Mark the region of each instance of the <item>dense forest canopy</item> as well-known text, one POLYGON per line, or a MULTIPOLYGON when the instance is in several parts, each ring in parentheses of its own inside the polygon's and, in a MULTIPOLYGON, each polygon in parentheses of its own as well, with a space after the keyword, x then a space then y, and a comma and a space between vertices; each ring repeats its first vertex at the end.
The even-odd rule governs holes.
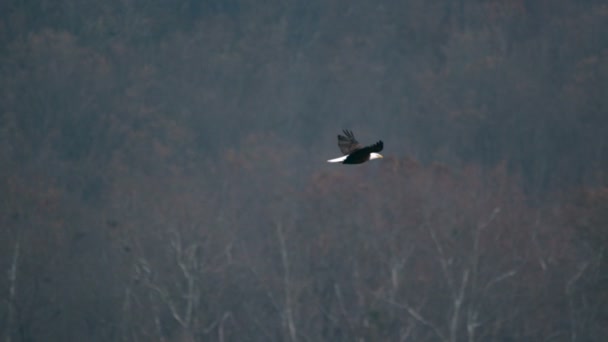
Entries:
POLYGON ((608 334, 608 259, 608 4, 598 0, 450 0, 309 1, 189 0, 28 1, 5 0, 0 7, 0 255, 0 330, 3 341, 579 341, 599 341, 608 334), (336 133, 351 128, 361 142, 385 141, 384 159, 355 167, 324 163, 337 155, 336 133))

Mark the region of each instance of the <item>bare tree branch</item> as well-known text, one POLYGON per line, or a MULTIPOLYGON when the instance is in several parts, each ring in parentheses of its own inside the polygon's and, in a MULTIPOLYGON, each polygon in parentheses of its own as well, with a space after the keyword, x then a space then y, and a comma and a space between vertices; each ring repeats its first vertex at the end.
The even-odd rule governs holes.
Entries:
POLYGON ((410 316, 420 323, 430 328, 441 340, 446 342, 449 341, 448 339, 435 324, 426 319, 418 312, 408 304, 402 304, 395 301, 380 297, 377 297, 381 300, 387 303, 406 310, 410 316))
POLYGON ((342 292, 338 283, 334 283, 334 290, 336 294, 336 299, 337 297, 339 307, 343 317, 350 332, 352 334, 354 333, 354 329, 347 313, 347 311, 344 305, 344 301, 343 299, 342 292))
POLYGON ((577 332, 577 327, 575 314, 573 294, 574 290, 574 285, 583 275, 589 265, 588 260, 582 264, 578 266, 578 270, 568 281, 565 288, 567 296, 569 297, 569 307, 571 324, 570 325, 570 339, 572 342, 576 342, 578 337, 577 332))
POLYGON ((450 341, 455 342, 457 339, 457 331, 460 312, 462 305, 464 300, 465 290, 467 286, 469 278, 469 269, 464 270, 460 287, 458 292, 454 298, 453 311, 451 320, 450 325, 450 341))
POLYGON ((227 319, 231 318, 232 316, 231 312, 225 312, 220 322, 218 330, 218 336, 219 342, 224 342, 224 323, 225 323, 227 319))
MULTIPOLYGON (((479 277, 479 263, 481 255, 480 244, 481 234, 494 220, 501 211, 500 207, 495 207, 488 219, 483 222, 477 224, 473 244, 473 248, 471 266, 471 278, 470 293, 475 294, 477 293, 479 277)), ((469 342, 475 342, 475 331, 479 324, 477 320, 478 314, 477 304, 471 301, 467 307, 467 320, 466 324, 468 337, 469 342)), ((461 294, 463 294, 462 289, 461 287, 461 294)))
POLYGON ((14 320, 15 309, 15 305, 17 286, 17 272, 19 260, 20 252, 20 230, 18 230, 14 248, 12 261, 8 276, 10 285, 9 290, 7 322, 6 335, 5 342, 11 342, 14 320))
POLYGON ((449 272, 449 267, 450 261, 446 257, 443 249, 433 228, 429 224, 428 229, 430 234, 435 245, 437 251, 439 255, 439 259, 444 276, 452 294, 454 294, 454 287, 452 278, 449 272))
POLYGON ((286 322, 290 339, 291 341, 296 342, 297 340, 296 328, 293 313, 293 307, 291 289, 291 284, 289 262, 284 232, 281 222, 276 222, 276 230, 279 241, 283 268, 284 292, 284 299, 285 303, 284 308, 284 318, 286 322))

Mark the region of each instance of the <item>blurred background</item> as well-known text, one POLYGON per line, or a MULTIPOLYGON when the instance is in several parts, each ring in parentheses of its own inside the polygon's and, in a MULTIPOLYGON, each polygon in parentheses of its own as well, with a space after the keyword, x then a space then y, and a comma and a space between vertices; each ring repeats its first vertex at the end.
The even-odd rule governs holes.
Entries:
POLYGON ((3 341, 598 341, 608 334, 608 92, 608 4, 598 0, 459 0, 299 1, 203 0, 5 1, 0 6, 0 271, 0 335, 3 341), (357 166, 329 165, 325 160, 340 156, 335 135, 350 128, 362 144, 385 141, 384 159, 357 166))

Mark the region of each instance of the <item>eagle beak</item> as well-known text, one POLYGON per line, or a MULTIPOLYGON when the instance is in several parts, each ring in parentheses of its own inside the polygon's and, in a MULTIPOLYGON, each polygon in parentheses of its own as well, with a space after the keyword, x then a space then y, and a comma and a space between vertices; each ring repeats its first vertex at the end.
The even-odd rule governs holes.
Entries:
POLYGON ((378 153, 378 158, 383 158, 383 155, 379 154, 378 153))

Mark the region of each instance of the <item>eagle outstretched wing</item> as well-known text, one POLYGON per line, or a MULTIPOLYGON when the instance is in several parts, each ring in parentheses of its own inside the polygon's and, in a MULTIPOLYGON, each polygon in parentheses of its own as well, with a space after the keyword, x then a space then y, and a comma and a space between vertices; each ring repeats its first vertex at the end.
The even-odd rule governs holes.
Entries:
POLYGON ((348 130, 343 130, 344 136, 339 134, 338 137, 338 145, 342 153, 345 155, 351 154, 353 152, 362 148, 362 147, 355 138, 353 133, 348 130))
POLYGON ((383 141, 379 140, 381 141, 379 141, 372 145, 364 147, 365 152, 369 153, 376 152, 374 153, 379 153, 383 148, 383 141))

